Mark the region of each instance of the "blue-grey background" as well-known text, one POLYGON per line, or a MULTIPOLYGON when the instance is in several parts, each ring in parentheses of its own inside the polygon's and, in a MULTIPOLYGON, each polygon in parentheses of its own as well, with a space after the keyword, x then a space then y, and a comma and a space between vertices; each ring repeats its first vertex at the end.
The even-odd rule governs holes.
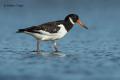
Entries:
MULTIPOLYGON (((120 0, 0 0, 0 80, 56 80, 120 80, 120 4, 120 0), (58 40, 59 47, 63 54, 67 54, 65 57, 53 56, 45 56, 37 55, 33 52, 32 52, 35 48, 36 44, 35 39, 31 37, 24 34, 16 34, 16 29, 29 27, 33 25, 38 25, 45 22, 64 19, 64 17, 71 13, 75 13, 79 15, 81 20, 88 26, 89 30, 82 29, 77 25, 75 25, 68 35, 59 41, 58 40)), ((50 54, 52 50, 51 47, 51 42, 41 42, 41 49, 45 51, 50 54)))

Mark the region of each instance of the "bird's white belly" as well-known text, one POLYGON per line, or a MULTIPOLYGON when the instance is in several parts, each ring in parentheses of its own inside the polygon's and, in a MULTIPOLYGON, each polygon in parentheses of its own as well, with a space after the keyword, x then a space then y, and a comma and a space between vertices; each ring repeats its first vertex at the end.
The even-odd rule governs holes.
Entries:
POLYGON ((67 32, 65 28, 61 23, 60 25, 58 25, 60 28, 60 30, 56 33, 42 34, 37 33, 25 32, 30 35, 31 35, 37 39, 42 40, 56 40, 62 38, 66 35, 67 32))

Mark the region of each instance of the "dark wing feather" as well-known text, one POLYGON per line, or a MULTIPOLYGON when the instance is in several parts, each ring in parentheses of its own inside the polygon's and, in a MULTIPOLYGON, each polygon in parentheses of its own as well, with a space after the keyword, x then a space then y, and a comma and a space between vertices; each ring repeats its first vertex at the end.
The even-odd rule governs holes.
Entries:
POLYGON ((59 31, 60 27, 58 27, 58 25, 64 23, 64 21, 63 20, 59 20, 61 21, 49 22, 41 25, 29 27, 24 29, 19 29, 18 33, 19 32, 24 32, 24 31, 36 33, 40 33, 39 30, 41 30, 51 33, 55 33, 59 31))

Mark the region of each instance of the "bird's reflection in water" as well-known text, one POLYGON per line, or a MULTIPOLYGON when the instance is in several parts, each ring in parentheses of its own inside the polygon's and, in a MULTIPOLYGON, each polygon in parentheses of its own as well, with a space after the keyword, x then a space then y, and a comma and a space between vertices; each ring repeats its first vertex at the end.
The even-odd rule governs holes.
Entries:
POLYGON ((53 52, 45 51, 42 50, 38 52, 37 51, 33 51, 31 52, 35 52, 33 53, 41 56, 52 56, 61 57, 65 57, 66 55, 66 54, 60 51, 56 51, 58 52, 54 51, 53 52))

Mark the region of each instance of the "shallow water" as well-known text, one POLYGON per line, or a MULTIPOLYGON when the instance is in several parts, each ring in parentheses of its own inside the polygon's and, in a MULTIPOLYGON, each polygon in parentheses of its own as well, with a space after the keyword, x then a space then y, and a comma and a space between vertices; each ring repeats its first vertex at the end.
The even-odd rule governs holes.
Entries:
MULTIPOLYGON (((58 1, 51 0, 58 5, 56 5, 56 9, 53 5, 48 5, 48 7, 44 7, 44 5, 37 5, 40 4, 36 2, 32 2, 32 0, 30 0, 30 4, 27 4, 27 1, 19 2, 25 6, 21 7, 16 7, 18 6, 10 7, 4 7, 0 6, 0 26, 0 63, 0 80, 14 80, 12 79, 19 80, 55 80, 120 80, 120 43, 120 29, 119 24, 120 18, 119 13, 120 15, 119 4, 119 0, 112 0, 106 1, 102 0, 100 1, 96 0, 92 0, 92 3, 89 4, 89 1, 85 0, 81 0, 81 2, 77 1, 76 4, 71 2, 66 1, 64 2, 63 0, 56 2, 58 1), (89 28, 89 30, 87 30, 80 28, 79 28, 77 24, 68 35, 62 39, 58 41, 59 48, 61 52, 59 53, 62 55, 53 55, 52 49, 51 47, 52 43, 50 42, 41 42, 40 47, 42 51, 42 55, 40 54, 36 54, 35 52, 31 52, 37 47, 35 47, 36 43, 34 39, 31 37, 24 34, 17 34, 15 33, 17 29, 31 26, 40 24, 44 22, 56 20, 65 18, 63 17, 72 11, 78 13, 82 20, 89 28), (62 4, 64 6, 62 6, 58 4, 62 4), (66 5, 64 4, 69 3, 66 5)), ((45 2, 42 3, 46 4, 45 2)))

